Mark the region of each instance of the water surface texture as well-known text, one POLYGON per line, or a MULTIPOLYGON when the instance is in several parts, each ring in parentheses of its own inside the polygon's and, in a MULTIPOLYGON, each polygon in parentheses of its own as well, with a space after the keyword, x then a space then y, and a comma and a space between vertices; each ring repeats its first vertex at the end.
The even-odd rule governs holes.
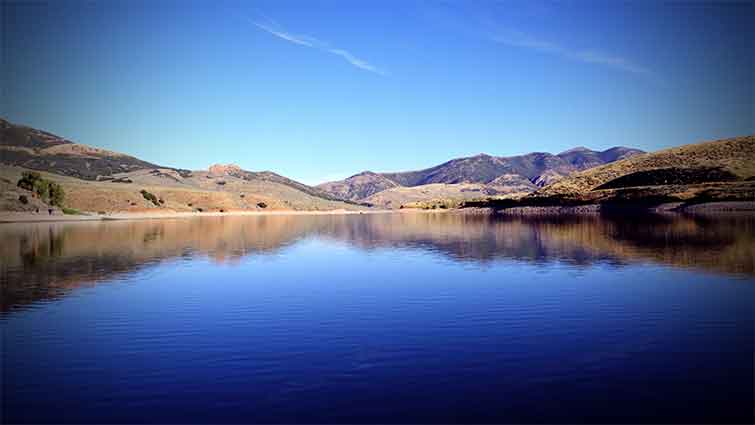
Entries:
POLYGON ((672 422, 691 423, 752 422, 755 276, 753 217, 708 219, 684 217, 487 218, 444 214, 381 214, 377 215, 221 217, 174 220, 0 225, 2 272, 2 419, 7 422, 283 422, 557 422, 672 422))

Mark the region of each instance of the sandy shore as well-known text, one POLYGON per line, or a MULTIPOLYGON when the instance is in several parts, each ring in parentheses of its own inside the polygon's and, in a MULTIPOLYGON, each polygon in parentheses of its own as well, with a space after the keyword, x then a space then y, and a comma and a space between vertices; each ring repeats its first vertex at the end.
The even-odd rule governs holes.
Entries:
MULTIPOLYGON (((59 213, 52 215, 24 212, 0 212, 0 223, 39 222, 91 221, 124 220, 173 219, 204 217, 252 216, 331 215, 387 214, 450 213, 469 215, 515 215, 526 216, 549 215, 592 215, 610 212, 615 213, 620 212, 621 208, 612 207, 609 211, 599 205, 582 205, 584 206, 558 207, 554 206, 538 207, 529 206, 523 207, 513 207, 504 209, 482 208, 446 209, 428 210, 420 209, 376 210, 287 210, 211 212, 173 212, 169 211, 153 212, 124 212, 99 215, 91 213, 86 215, 66 215, 59 213)), ((640 210, 649 213, 679 213, 700 215, 743 214, 750 215, 755 214, 755 202, 743 202, 716 202, 699 204, 684 207, 680 210, 674 210, 679 204, 669 204, 650 208, 626 206, 626 213, 636 213, 640 210)))
POLYGON ((250 216, 309 215, 350 215, 395 213, 399 210, 335 210, 313 211, 283 210, 274 210, 270 211, 248 211, 214 212, 166 212, 112 213, 100 215, 95 214, 81 215, 73 215, 57 214, 51 215, 40 213, 12 212, 0 212, 0 223, 35 222, 87 221, 126 220, 167 219, 207 217, 250 216))

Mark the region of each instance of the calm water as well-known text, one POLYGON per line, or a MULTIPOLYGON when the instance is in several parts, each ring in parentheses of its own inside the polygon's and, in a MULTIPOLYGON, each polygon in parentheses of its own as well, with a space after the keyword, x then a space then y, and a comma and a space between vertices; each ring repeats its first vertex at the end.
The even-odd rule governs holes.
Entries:
POLYGON ((699 219, 662 217, 542 219, 498 219, 435 214, 396 214, 361 216, 291 216, 204 218, 158 221, 0 225, 2 271, 2 414, 6 422, 584 422, 752 422, 755 277, 755 220, 748 218, 699 219))

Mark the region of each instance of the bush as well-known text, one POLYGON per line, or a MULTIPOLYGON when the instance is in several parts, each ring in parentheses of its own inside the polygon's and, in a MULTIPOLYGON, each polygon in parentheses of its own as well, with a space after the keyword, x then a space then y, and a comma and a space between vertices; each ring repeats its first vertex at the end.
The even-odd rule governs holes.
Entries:
POLYGON ((153 194, 143 189, 140 192, 145 199, 152 202, 155 206, 160 206, 160 203, 157 197, 153 194))
POLYGON ((263 209, 267 207, 267 204, 264 202, 261 202, 257 203, 257 205, 258 207, 263 209))
POLYGON ((63 207, 62 210, 63 213, 67 215, 79 215, 82 213, 78 210, 73 208, 69 208, 63 207))
POLYGON ((65 198, 65 194, 62 187, 58 184, 53 182, 49 182, 49 196, 51 205, 62 206, 63 202, 65 198))
POLYGON ((25 205, 29 203, 27 196, 23 195, 20 195, 19 198, 20 203, 25 205))
POLYGON ((42 178, 38 172, 29 172, 22 172, 22 178, 18 181, 17 186, 23 189, 30 190, 37 194, 42 201, 51 205, 58 206, 62 206, 65 196, 63 188, 58 184, 49 180, 42 178))
POLYGON ((40 173, 35 172, 22 172, 22 178, 18 181, 17 186, 23 189, 33 191, 36 182, 41 179, 40 173))

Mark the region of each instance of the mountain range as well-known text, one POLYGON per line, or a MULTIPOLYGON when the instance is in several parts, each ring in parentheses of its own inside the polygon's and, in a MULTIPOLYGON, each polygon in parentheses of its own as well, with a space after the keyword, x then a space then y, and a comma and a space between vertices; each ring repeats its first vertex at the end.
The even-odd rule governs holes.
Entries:
POLYGON ((600 152, 581 147, 554 154, 539 152, 507 157, 483 154, 455 159, 423 170, 385 173, 365 171, 340 181, 330 182, 313 187, 269 171, 249 171, 232 164, 211 166, 205 170, 190 170, 163 166, 125 154, 80 144, 48 132, 0 120, 0 211, 39 211, 49 209, 41 197, 17 185, 24 172, 34 169, 42 178, 58 183, 65 191, 65 208, 105 214, 112 212, 212 212, 270 210, 361 210, 374 206, 382 208, 472 206, 498 209, 519 206, 600 204, 614 202, 678 202, 735 201, 755 199, 755 137, 749 136, 692 144, 650 153, 627 147, 615 147, 600 152))
POLYGON ((398 193, 408 193, 417 192, 405 189, 436 184, 453 185, 471 184, 476 186, 467 188, 471 192, 475 191, 486 194, 527 193, 559 180, 572 173, 634 156, 644 151, 625 147, 615 147, 602 151, 596 151, 583 147, 577 147, 558 154, 535 152, 523 155, 506 157, 483 154, 451 160, 439 165, 422 170, 390 173, 380 173, 365 171, 343 180, 324 183, 316 187, 343 199, 374 203, 376 194, 386 191, 398 193))

